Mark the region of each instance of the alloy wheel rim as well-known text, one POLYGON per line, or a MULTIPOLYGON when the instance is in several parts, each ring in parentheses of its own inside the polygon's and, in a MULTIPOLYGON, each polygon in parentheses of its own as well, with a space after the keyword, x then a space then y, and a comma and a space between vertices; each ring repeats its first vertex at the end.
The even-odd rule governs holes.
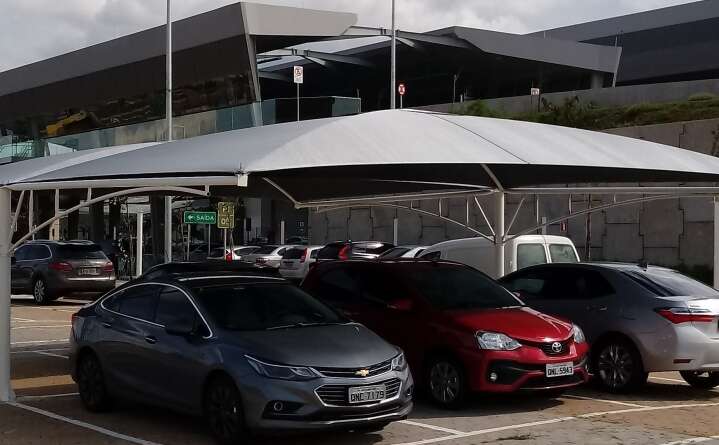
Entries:
POLYGON ((631 355, 627 349, 620 345, 614 344, 606 347, 600 354, 598 364, 598 368, 601 379, 611 388, 617 389, 625 386, 630 382, 633 371, 634 365, 631 355))
POLYGON ((445 404, 450 403, 457 399, 460 389, 460 378, 458 370, 452 365, 446 362, 441 362, 434 365, 431 371, 430 380, 430 385, 432 394, 435 399, 445 404))
POLYGON ((34 287, 34 297, 37 302, 41 302, 45 300, 45 285, 43 281, 41 280, 37 280, 34 287))
POLYGON ((229 387, 222 385, 217 385, 210 393, 208 410, 209 408, 211 427, 215 433, 225 438, 229 438, 233 437, 240 431, 241 427, 240 412, 238 406, 238 401, 229 387))

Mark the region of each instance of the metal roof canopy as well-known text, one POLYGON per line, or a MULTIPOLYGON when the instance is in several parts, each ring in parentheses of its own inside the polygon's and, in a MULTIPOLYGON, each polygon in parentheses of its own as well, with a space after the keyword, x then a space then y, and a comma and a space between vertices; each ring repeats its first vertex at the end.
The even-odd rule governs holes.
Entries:
MULTIPOLYGON (((493 224, 485 217, 496 245, 497 274, 504 274, 504 248, 508 230, 505 223, 505 195, 594 193, 607 194, 646 194, 647 200, 683 196, 719 196, 719 187, 699 184, 719 182, 719 158, 645 141, 596 132, 524 122, 403 110, 393 110, 336 118, 290 123, 232 131, 161 144, 139 145, 92 150, 0 166, 0 240, 0 401, 12 399, 9 366, 10 338, 10 258, 13 248, 12 191, 21 191, 16 209, 22 207, 25 191, 46 190, 87 189, 87 201, 38 226, 43 227, 70 211, 111 197, 156 192, 179 195, 238 194, 243 195, 264 194, 270 190, 282 192, 297 208, 333 209, 350 206, 394 205, 398 202, 459 197, 474 198, 480 195, 492 195, 495 207, 493 224), (678 182, 681 186, 623 186, 627 183, 659 183, 678 182), (573 187, 565 185, 578 183, 603 184, 599 186, 573 187), (107 194, 95 198, 93 189, 103 189, 107 194)), ((635 198, 612 204, 619 205, 642 202, 635 198)))

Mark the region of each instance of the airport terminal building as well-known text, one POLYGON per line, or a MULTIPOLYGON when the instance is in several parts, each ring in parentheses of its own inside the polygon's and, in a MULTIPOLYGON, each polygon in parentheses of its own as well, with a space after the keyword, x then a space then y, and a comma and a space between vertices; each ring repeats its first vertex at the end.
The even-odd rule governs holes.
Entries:
MULTIPOLYGON (((237 3, 173 23, 173 137, 177 139, 249 127, 297 120, 296 90, 292 80, 292 66, 301 65, 305 67, 305 81, 301 89, 300 116, 302 120, 345 115, 388 108, 390 100, 390 30, 359 25, 356 13, 333 12, 245 3, 237 3)), ((719 0, 704 0, 684 5, 521 35, 456 26, 428 32, 398 31, 398 81, 407 84, 406 108, 450 104, 466 100, 504 98, 528 95, 531 88, 540 88, 543 93, 605 89, 622 86, 719 79, 719 0)), ((93 148, 165 140, 165 26, 161 26, 0 73, 0 163, 93 148)), ((268 236, 279 219, 291 218, 292 210, 266 199, 246 205, 256 233, 268 236)), ((294 216, 298 227, 305 227, 306 215, 294 216)))

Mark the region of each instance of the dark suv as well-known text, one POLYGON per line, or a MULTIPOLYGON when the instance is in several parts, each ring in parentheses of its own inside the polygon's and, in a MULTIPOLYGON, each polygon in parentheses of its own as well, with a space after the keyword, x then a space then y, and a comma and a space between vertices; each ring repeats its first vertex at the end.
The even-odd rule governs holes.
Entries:
POLYGON ((320 250, 317 256, 317 262, 356 259, 375 259, 385 252, 395 247, 393 244, 389 243, 374 241, 370 241, 354 242, 348 241, 346 242, 338 242, 330 243, 320 250))
POLYGON ((44 304, 68 294, 83 293, 103 293, 115 288, 116 276, 113 264, 103 252, 99 246, 87 241, 77 241, 63 242, 42 240, 28 242, 17 249, 12 258, 12 292, 17 294, 32 293, 36 304, 44 304))

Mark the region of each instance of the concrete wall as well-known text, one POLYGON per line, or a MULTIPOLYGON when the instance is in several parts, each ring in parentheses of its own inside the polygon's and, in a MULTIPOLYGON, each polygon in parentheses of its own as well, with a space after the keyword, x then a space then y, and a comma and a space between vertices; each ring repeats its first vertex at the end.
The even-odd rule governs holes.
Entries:
MULTIPOLYGON (((616 208, 593 214, 590 222, 589 245, 587 234, 587 218, 582 216, 569 221, 566 225, 557 224, 548 228, 548 233, 569 236, 577 246, 582 258, 587 258, 588 245, 594 260, 631 261, 647 260, 651 263, 670 266, 712 267, 713 255, 713 207, 710 198, 686 198, 652 202, 616 208)), ((393 241, 393 219, 399 218, 399 244, 430 245, 442 241, 473 236, 470 231, 432 217, 422 216, 402 210, 381 208, 359 208, 320 214, 311 213, 311 240, 315 245, 344 239, 393 241)), ((649 140, 709 154, 719 149, 719 140, 712 132, 719 134, 719 119, 707 120, 608 130, 609 133, 649 140)), ((546 217, 550 220, 568 215, 570 205, 568 197, 542 197, 536 206, 535 197, 527 197, 511 232, 536 226, 539 219, 546 217)), ((466 202, 462 199, 443 201, 443 215, 459 220, 466 219, 466 202)), ((477 207, 472 205, 470 209, 470 226, 488 234, 488 229, 477 207)), ((572 196, 571 205, 573 211, 584 209, 589 203, 589 196, 572 196)), ((593 195, 590 203, 594 207, 613 201, 613 196, 593 195)), ((438 201, 425 201, 414 206, 437 213, 438 201)), ((507 204, 507 224, 516 209, 518 198, 512 198, 507 204)), ((481 201, 489 219, 492 220, 492 204, 486 200, 481 201)))
MULTIPOLYGON (((719 95, 719 79, 664 83, 597 89, 562 92, 544 94, 540 97, 552 103, 560 104, 567 98, 578 96, 584 104, 593 102, 601 106, 623 106, 651 102, 667 102, 685 100, 694 94, 709 93, 719 95)), ((483 102, 490 108, 512 114, 532 111, 537 109, 538 100, 528 95, 524 96, 490 99, 484 99, 483 102)), ((440 104, 418 108, 422 109, 441 112, 449 112, 464 105, 461 104, 440 104)))

